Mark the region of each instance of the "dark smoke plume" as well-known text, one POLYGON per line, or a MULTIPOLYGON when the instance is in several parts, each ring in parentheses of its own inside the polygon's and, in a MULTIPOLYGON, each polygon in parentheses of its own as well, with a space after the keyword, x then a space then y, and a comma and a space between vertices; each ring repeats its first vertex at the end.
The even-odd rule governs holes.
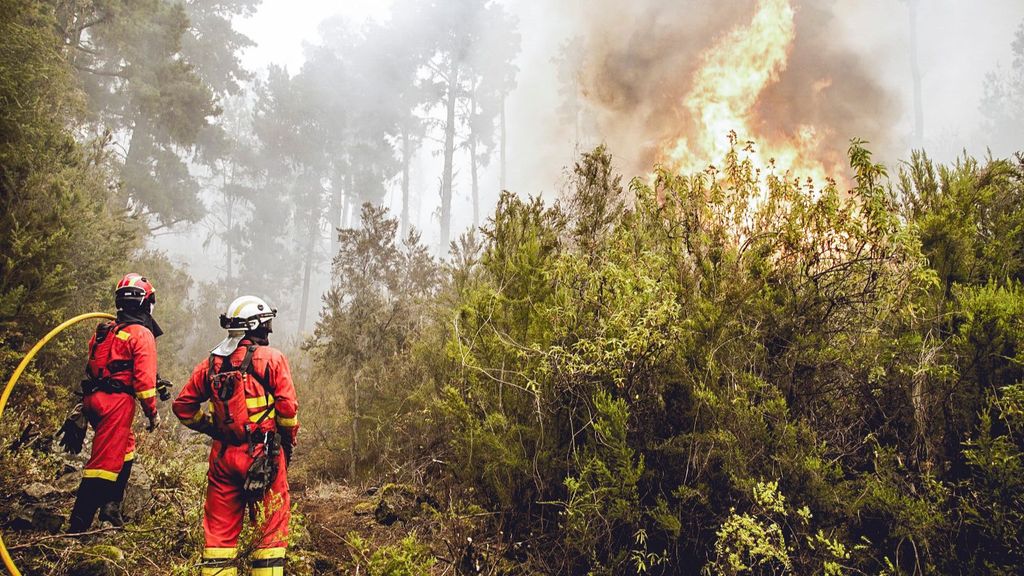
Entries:
MULTIPOLYGON (((756 0, 667 2, 663 0, 637 0, 626 4, 615 0, 593 0, 581 3, 573 17, 582 26, 576 54, 568 55, 582 62, 574 86, 586 117, 584 124, 594 126, 596 133, 588 134, 588 145, 604 139, 629 169, 639 172, 648 171, 659 158, 659 151, 668 142, 695 129, 683 102, 690 89, 693 75, 701 63, 701 55, 735 27, 748 25, 757 8, 756 0)), ((824 135, 820 159, 828 165, 842 160, 850 138, 857 137, 871 141, 874 150, 884 155, 896 144, 890 141, 890 128, 901 115, 897 101, 873 77, 870 65, 838 42, 832 2, 794 1, 796 34, 784 72, 761 95, 754 110, 754 131, 773 140, 789 137, 801 125, 813 125, 824 135)), ((894 2, 894 13, 901 7, 894 2)))

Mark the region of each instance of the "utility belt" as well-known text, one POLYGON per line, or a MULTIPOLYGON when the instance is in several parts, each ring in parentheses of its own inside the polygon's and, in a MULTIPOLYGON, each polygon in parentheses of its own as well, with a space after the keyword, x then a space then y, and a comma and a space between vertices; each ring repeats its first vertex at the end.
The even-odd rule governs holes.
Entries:
POLYGON ((134 395, 135 391, 134 388, 112 377, 115 374, 131 371, 134 367, 134 362, 131 360, 115 360, 108 363, 107 368, 109 375, 103 378, 89 378, 81 381, 81 388, 83 396, 91 394, 97 391, 102 391, 108 393, 122 393, 134 395))
POLYGON ((119 393, 134 395, 134 389, 130 386, 118 380, 109 377, 101 379, 87 379, 81 381, 82 396, 87 396, 98 391, 114 394, 119 393))
POLYGON ((240 446, 247 446, 250 455, 253 455, 257 446, 266 446, 269 451, 272 444, 279 448, 281 444, 280 434, 275 429, 265 430, 253 429, 246 432, 246 438, 238 440, 220 432, 215 430, 207 432, 212 438, 221 442, 222 449, 231 446, 235 447, 240 446))

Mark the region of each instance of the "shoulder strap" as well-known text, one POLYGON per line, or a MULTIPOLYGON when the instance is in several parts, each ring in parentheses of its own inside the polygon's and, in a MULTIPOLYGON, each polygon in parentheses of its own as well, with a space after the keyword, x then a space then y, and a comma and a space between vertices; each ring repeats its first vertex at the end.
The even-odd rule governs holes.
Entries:
POLYGON ((239 369, 246 372, 258 382, 264 390, 264 396, 272 396, 273 390, 269 382, 269 363, 265 367, 262 375, 258 374, 251 364, 251 357, 258 345, 251 345, 246 357, 239 369))
POLYGON ((250 369, 249 374, 269 393, 273 393, 273 388, 270 383, 269 374, 269 365, 265 367, 263 374, 258 374, 253 367, 250 369))
POLYGON ((215 355, 211 354, 208 361, 207 379, 208 385, 212 380, 215 374, 236 370, 240 372, 247 373, 263 387, 266 396, 272 395, 272 389, 269 383, 269 378, 267 373, 269 365, 262 376, 256 373, 252 365, 252 359, 255 351, 259 346, 254 344, 247 347, 246 353, 241 363, 237 368, 231 364, 228 357, 222 358, 222 362, 219 369, 215 369, 214 360, 215 355))
POLYGON ((252 358, 257 347, 258 346, 254 344, 247 347, 246 353, 243 359, 238 368, 239 372, 248 372, 251 366, 252 358))

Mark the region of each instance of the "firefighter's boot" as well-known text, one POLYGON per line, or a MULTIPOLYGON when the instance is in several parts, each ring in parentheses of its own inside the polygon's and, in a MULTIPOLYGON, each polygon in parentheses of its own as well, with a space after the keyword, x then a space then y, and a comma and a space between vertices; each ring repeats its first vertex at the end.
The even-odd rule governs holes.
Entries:
POLYGON ((75 533, 83 532, 91 528, 98 509, 110 499, 113 483, 100 478, 83 478, 78 491, 77 496, 70 518, 68 533, 75 533))
POLYGON ((102 522, 107 522, 116 528, 121 528, 124 526, 124 522, 121 511, 121 501, 112 501, 104 504, 99 511, 99 520, 102 522))
POLYGON ((103 504, 99 511, 99 520, 108 522, 113 526, 119 528, 124 527, 124 522, 121 510, 122 504, 126 490, 132 471, 134 460, 126 460, 114 484, 112 492, 110 495, 111 500, 103 504))

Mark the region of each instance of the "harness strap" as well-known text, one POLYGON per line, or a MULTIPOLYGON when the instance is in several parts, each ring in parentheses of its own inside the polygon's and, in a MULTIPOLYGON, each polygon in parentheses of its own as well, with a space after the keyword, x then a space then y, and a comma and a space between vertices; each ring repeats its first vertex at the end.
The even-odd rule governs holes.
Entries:
POLYGON ((134 360, 115 360, 108 363, 107 370, 110 375, 133 370, 134 366, 134 360))
MULTIPOLYGON (((254 380, 260 384, 264 391, 264 398, 268 400, 272 397, 268 383, 268 366, 261 378, 252 368, 252 360, 258 345, 252 344, 247 347, 246 353, 238 367, 233 366, 228 357, 224 357, 219 368, 215 370, 214 361, 215 355, 211 354, 208 361, 207 380, 208 393, 211 398, 215 392, 212 387, 215 375, 236 370, 245 374, 252 376, 254 380)), ((247 431, 250 426, 256 428, 270 416, 271 409, 264 410, 260 417, 254 422, 246 425, 247 431)), ((249 441, 251 451, 253 440, 250 436, 249 441)), ((228 398, 219 398, 224 402, 228 398)))
POLYGON ((107 378, 99 379, 92 378, 81 381, 82 396, 91 394, 97 391, 103 391, 109 393, 123 393, 131 395, 135 394, 134 389, 115 379, 111 378, 107 378))
POLYGON ((252 359, 254 352, 258 346, 254 344, 247 347, 247 351, 241 363, 238 368, 239 371, 247 374, 251 366, 252 359))

